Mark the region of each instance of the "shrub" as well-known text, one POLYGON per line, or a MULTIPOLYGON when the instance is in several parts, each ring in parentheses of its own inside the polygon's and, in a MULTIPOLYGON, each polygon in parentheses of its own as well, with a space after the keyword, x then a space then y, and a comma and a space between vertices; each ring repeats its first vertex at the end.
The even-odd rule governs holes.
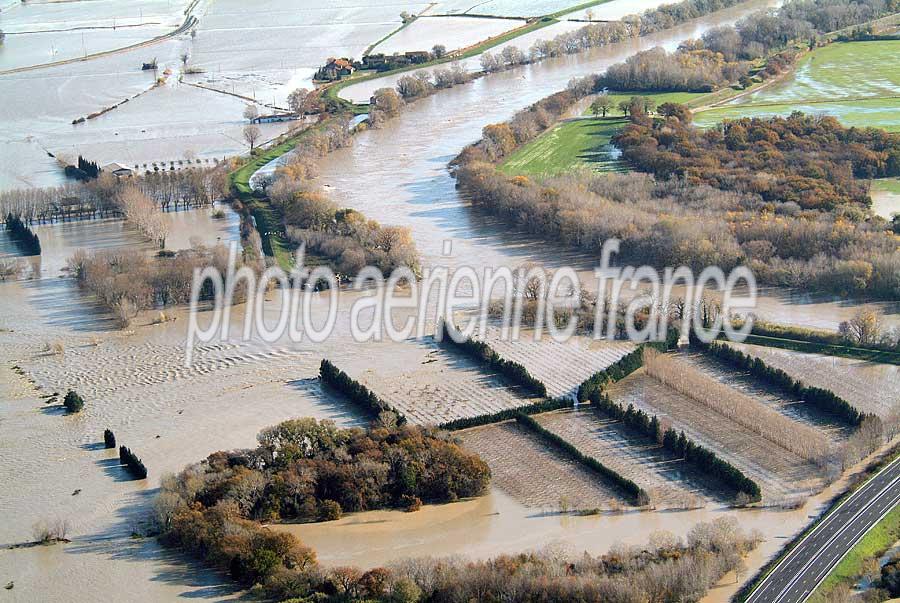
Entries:
POLYGON ((112 449, 116 447, 116 439, 114 434, 111 430, 107 429, 104 432, 104 443, 106 449, 112 449))
POLYGON ((328 521, 339 520, 342 516, 343 512, 341 506, 338 502, 329 499, 321 502, 319 510, 319 517, 320 521, 328 521))
POLYGON ((418 497, 407 495, 403 495, 401 498, 400 503, 404 508, 406 512, 415 512, 420 510, 422 506, 422 501, 418 497))
POLYGON ((69 413, 78 413, 84 408, 84 401, 82 397, 74 391, 70 389, 67 393, 64 399, 63 405, 69 413))
POLYGON ((572 401, 565 398, 550 399, 517 408, 507 409, 494 413, 457 419, 441 424, 439 428, 445 430, 452 431, 496 423, 517 418, 518 414, 532 415, 572 407, 572 401))

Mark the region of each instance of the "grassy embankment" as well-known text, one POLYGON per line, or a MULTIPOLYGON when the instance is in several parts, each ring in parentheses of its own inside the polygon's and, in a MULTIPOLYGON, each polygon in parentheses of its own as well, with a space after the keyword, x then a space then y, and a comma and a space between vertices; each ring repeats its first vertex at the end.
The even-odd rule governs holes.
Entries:
POLYGON ((832 570, 819 587, 814 591, 809 600, 812 603, 817 603, 828 601, 828 595, 836 588, 842 585, 852 589, 861 581, 865 574, 867 562, 873 559, 877 560, 900 540, 900 506, 896 506, 863 537, 832 570))
MULTIPOLYGON (((293 255, 294 247, 283 236, 282 219, 277 209, 271 205, 266 197, 254 193, 249 182, 253 174, 268 163, 291 151, 306 137, 322 128, 324 124, 319 124, 282 140, 265 150, 258 149, 258 152, 238 168, 229 174, 230 187, 234 195, 247 209, 255 220, 257 229, 260 235, 265 255, 274 258, 279 266, 288 272, 293 265, 294 261, 293 255)), ((307 265, 315 263, 314 258, 308 258, 307 265)))
POLYGON ((741 98, 733 104, 708 109, 695 114, 695 122, 702 127, 708 127, 726 119, 749 117, 785 116, 794 111, 834 116, 846 126, 877 127, 890 131, 900 131, 900 71, 896 67, 897 55, 900 50, 900 40, 879 40, 873 41, 836 42, 810 52, 800 59, 792 76, 777 84, 741 98))

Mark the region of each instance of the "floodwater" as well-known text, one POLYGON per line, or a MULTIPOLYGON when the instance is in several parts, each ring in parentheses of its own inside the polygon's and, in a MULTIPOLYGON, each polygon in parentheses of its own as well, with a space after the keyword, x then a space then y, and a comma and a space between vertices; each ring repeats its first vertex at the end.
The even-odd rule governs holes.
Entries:
MULTIPOLYGON (((185 366, 186 311, 173 311, 175 320, 157 325, 142 316, 125 332, 113 329, 110 318, 77 292, 71 280, 60 277, 62 264, 75 248, 108 245, 147 245, 121 222, 101 221, 41 226, 39 232, 48 249, 39 272, 17 281, 0 282, 0 514, 0 544, 30 541, 31 526, 39 520, 68 519, 72 544, 11 550, 0 546, 0 582, 16 584, 3 600, 17 601, 127 598, 134 601, 170 601, 181 597, 226 601, 237 596, 223 578, 161 550, 152 540, 137 538, 160 477, 217 450, 253 446, 259 429, 297 415, 333 419, 342 425, 360 424, 362 418, 319 386, 315 378, 320 360, 326 356, 340 366, 364 356, 374 372, 390 367, 395 356, 391 347, 408 344, 353 345, 345 320, 325 343, 222 342, 199 347, 191 365, 185 366), (143 459, 151 473, 148 481, 130 481, 110 453, 97 446, 106 427, 143 459), (83 413, 68 417, 43 396, 76 388, 88 402, 83 413), (43 351, 54 343, 65 353, 43 351)), ((484 78, 417 103, 383 129, 361 134, 353 148, 328 157, 323 178, 339 201, 383 222, 409 225, 429 266, 441 259, 441 241, 454 240, 452 265, 502 265, 537 259, 549 265, 590 266, 593 259, 506 232, 495 220, 473 215, 456 193, 445 166, 463 145, 476 139, 484 124, 508 118, 514 111, 564 86, 569 77, 586 74, 654 43, 671 46, 711 25, 734 20, 767 2, 759 1, 665 35, 484 78)), ((487 516, 486 537, 425 511, 402 519, 428 520, 403 533, 406 541, 423 543, 402 553, 438 551, 429 533, 450 529, 466 536, 476 556, 530 545, 526 537, 534 526, 533 546, 564 539, 600 554, 621 536, 639 541, 661 526, 683 533, 696 518, 708 518, 721 511, 714 509, 689 514, 654 513, 574 519, 527 514, 497 494, 469 504, 458 517, 487 516)), ((35 176, 42 168, 16 156, 51 144, 70 129, 65 116, 82 114, 100 98, 116 99, 147 87, 147 75, 133 70, 133 63, 147 53, 124 53, 110 59, 105 77, 88 63, 0 79, 0 98, 28 97, 22 120, 50 124, 36 140, 28 140, 23 122, 7 123, 8 104, 0 101, 0 137, 15 139, 17 146, 0 145, 3 179, 35 176), (104 88, 106 79, 116 83, 115 89, 104 88), (49 102, 47 89, 58 90, 49 102)), ((766 529, 766 549, 750 560, 754 568, 805 523, 807 510, 793 513, 753 512, 741 517, 766 529)), ((853 310, 851 304, 798 303, 775 295, 764 298, 776 318, 828 324, 853 310)), ((233 226, 174 213, 170 245, 180 246, 199 230, 207 241, 232 238, 233 226)), ((185 39, 156 45, 153 53, 175 62, 185 39)), ((333 542, 309 533, 328 563, 342 555, 333 542)), ((396 543, 383 531, 371 543, 374 560, 396 543)), ((346 317, 355 295, 342 296, 339 316, 346 317)), ((326 306, 322 295, 313 301, 313 316, 322 316, 326 306)), ((148 119, 159 106, 134 114, 134 122, 148 119)), ((265 308, 268 317, 278 309, 277 294, 265 308)), ((5 233, 0 231, 0 250, 12 251, 5 233)), ((180 111, 176 98, 164 109, 174 116, 180 111)), ((359 547, 347 545, 346 555, 359 555, 359 547)), ((235 326, 242 316, 238 308, 231 316, 235 326)), ((434 513, 458 513, 441 507, 434 513)))
MULTIPOLYGON (((412 557, 453 555, 465 550, 466 556, 476 559, 486 559, 496 555, 546 549, 562 550, 576 555, 586 551, 594 555, 606 552, 612 544, 640 545, 646 542, 650 533, 663 530, 685 537, 693 525, 729 515, 735 516, 744 530, 759 530, 765 540, 747 560, 749 575, 805 526, 811 516, 817 514, 842 486, 841 481, 811 499, 800 509, 790 511, 760 510, 736 510, 714 504, 701 509, 687 511, 603 513, 597 515, 579 516, 560 514, 558 510, 526 508, 495 488, 483 498, 436 506, 426 506, 416 513, 397 511, 374 511, 348 515, 338 521, 314 524, 287 524, 276 526, 281 530, 294 534, 316 550, 320 561, 327 566, 354 565, 369 568, 412 557)), ((725 601, 741 585, 726 578, 703 601, 725 601)))
POLYGON ((444 17, 438 16, 420 18, 375 47, 372 52, 390 54, 421 50, 429 51, 437 44, 442 44, 450 51, 466 47, 524 25, 525 21, 509 19, 465 17, 444 17))
MULTIPOLYGON (((340 204, 363 211, 369 217, 385 223, 409 226, 426 265, 470 266, 479 271, 485 267, 514 266, 533 261, 549 267, 573 266, 588 283, 599 258, 592 255, 550 245, 526 235, 513 233, 503 226, 500 219, 473 211, 459 194, 447 169, 448 162, 466 145, 478 139, 483 126, 509 119, 516 111, 564 87, 571 78, 598 71, 638 51, 655 46, 674 47, 684 38, 697 36, 713 25, 733 22, 749 10, 774 5, 762 0, 680 27, 676 30, 596 50, 573 57, 564 57, 500 73, 437 94, 407 106, 399 118, 357 136, 353 146, 333 153, 320 169, 320 181, 328 186, 329 194, 340 204), (445 241, 452 241, 452 257, 442 257, 445 241)), ((773 321, 834 329, 854 312, 855 302, 770 288, 759 297, 757 314, 773 321)), ((882 304, 890 322, 900 323, 900 303, 882 304)), ((381 87, 382 80, 347 87, 345 91, 355 99, 362 87, 381 87)))
POLYGON ((2 28, 7 35, 0 54, 0 71, 8 70, 79 58, 99 52, 105 52, 143 42, 175 30, 184 22, 188 0, 132 0, 126 3, 109 0, 68 2, 24 2, 2 7, 2 28))
POLYGON ((875 214, 888 220, 892 220, 895 214, 900 214, 900 181, 894 179, 885 181, 874 181, 871 192, 873 202, 872 209, 875 214))

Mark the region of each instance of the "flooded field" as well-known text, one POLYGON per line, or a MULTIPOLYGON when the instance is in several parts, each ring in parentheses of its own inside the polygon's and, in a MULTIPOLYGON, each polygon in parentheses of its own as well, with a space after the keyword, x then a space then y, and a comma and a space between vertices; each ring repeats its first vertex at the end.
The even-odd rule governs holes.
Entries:
POLYGON ((623 494, 602 480, 599 476, 571 458, 549 447, 541 438, 526 430, 513 421, 466 430, 457 434, 466 448, 476 452, 490 466, 493 486, 526 507, 556 513, 572 510, 587 510, 605 508, 612 504, 623 506, 628 504, 623 494))
POLYGON ((846 126, 876 127, 891 131, 900 130, 900 76, 895 67, 900 41, 875 41, 867 42, 836 43, 816 50, 801 59, 792 77, 718 108, 698 113, 695 120, 698 125, 709 126, 726 118, 783 116, 797 110, 807 113, 834 116, 846 126))
POLYGON ((812 464, 794 453, 775 445, 771 441, 743 426, 702 406, 695 401, 640 371, 609 388, 610 396, 621 405, 633 404, 637 408, 657 416, 678 431, 684 431, 688 437, 705 446, 734 465, 760 485, 764 503, 775 504, 798 497, 804 497, 818 492, 826 485, 822 473, 812 464))
POLYGON ((150 40, 176 30, 185 20, 189 7, 195 4, 187 0, 138 0, 125 3, 112 0, 78 0, 66 2, 25 2, 4 6, 0 23, 6 36, 0 56, 0 72, 78 58, 122 48, 150 40))
POLYGON ((373 366, 369 355, 360 356, 339 366, 344 371, 394 406, 412 422, 418 424, 439 424, 458 419, 491 414, 504 410, 528 405, 538 401, 510 386, 508 382, 498 374, 486 372, 472 360, 431 339, 407 341, 401 344, 389 343, 370 345, 371 352, 377 355, 390 354, 392 361, 390 366, 373 366))
MULTIPOLYGON (((408 342, 354 345, 344 320, 324 344, 233 340, 200 347, 191 366, 185 366, 186 312, 174 310, 174 321, 154 326, 149 316, 137 319, 129 332, 111 330, 111 320, 60 275, 66 259, 78 247, 147 246, 120 220, 40 226, 38 232, 46 251, 36 278, 0 283, 0 484, 0 515, 16 520, 0 523, 0 542, 7 545, 31 540, 31 525, 44 519, 68 519, 72 544, 0 551, 0 579, 16 583, 3 597, 11 601, 70 601, 73 597, 102 600, 117 592, 134 601, 170 601, 178 598, 237 599, 227 580, 161 549, 152 539, 136 537, 161 477, 218 450, 253 446, 259 429, 291 417, 311 416, 356 426, 364 420, 345 400, 320 387, 316 377, 320 360, 325 356, 425 422, 521 404, 523 397, 472 363, 434 345, 408 342), (149 480, 135 483, 99 444, 107 427, 142 458, 150 472, 149 480), (86 400, 85 412, 67 417, 48 396, 76 388, 86 400)), ((676 43, 769 3, 760 1, 652 38, 492 76, 415 103, 397 120, 360 136, 353 148, 334 153, 322 167, 322 178, 338 201, 382 222, 409 225, 427 264, 509 265, 529 261, 591 269, 594 259, 509 233, 501 225, 471 213, 446 172, 446 164, 463 145, 476 139, 485 124, 508 118, 514 111, 564 86, 571 77, 603 68, 640 48, 676 43), (444 239, 455 241, 452 258, 442 257, 444 239)), ((53 183, 59 172, 46 151, 74 152, 102 139, 115 146, 115 131, 137 141, 117 148, 129 161, 180 153, 200 139, 218 154, 243 147, 236 138, 243 101, 172 82, 79 129, 70 120, 150 88, 154 78, 135 67, 151 55, 145 48, 86 63, 0 77, 0 187, 53 183), (18 97, 33 100, 14 109, 10 102, 18 97)), ((668 529, 683 536, 695 522, 735 513, 748 528, 760 527, 768 540, 747 563, 755 568, 807 522, 825 499, 816 497, 802 511, 733 511, 714 501, 695 511, 609 514, 576 518, 525 506, 498 490, 481 499, 425 509, 416 514, 385 512, 359 514, 326 524, 289 526, 329 564, 357 563, 367 567, 409 555, 465 552, 475 558, 566 542, 572 548, 601 553, 617 541, 643 542, 653 530, 668 529)), ((176 70, 185 49, 213 76, 230 88, 229 72, 247 68, 241 61, 260 61, 254 75, 241 80, 242 90, 264 96, 303 74, 305 59, 279 66, 300 48, 278 39, 276 26, 252 21, 254 7, 214 3, 219 19, 202 20, 194 51, 188 36, 156 44, 151 53, 176 70), (241 54, 234 44, 259 37, 264 52, 241 54)), ((410 5, 403 3, 374 9, 333 6, 317 9, 321 25, 342 15, 357 16, 334 27, 334 38, 318 38, 284 16, 284 35, 324 57, 365 31, 390 32, 410 5)), ((829 326, 853 313, 853 303, 793 298, 777 291, 761 301, 768 317, 829 326)), ((203 211, 171 215, 170 248, 184 247, 198 232, 205 243, 235 239, 234 217, 220 223, 203 211)), ((760 462, 759 474, 773 475, 769 489, 801 489, 806 468, 779 457, 760 462)), ((623 463, 648 463, 655 488, 667 484, 668 467, 648 451, 636 450, 623 463)), ((526 347, 522 359, 540 372, 558 352, 526 347)), ((590 423, 566 428, 599 437, 597 455, 620 445, 590 423)), ((572 388, 587 367, 546 377, 559 392, 572 388)), ((570 357, 577 364, 599 362, 589 348, 570 357)), ((346 294, 338 313, 345 318, 356 294, 346 294)), ((325 303, 317 297, 312 313, 323 316, 325 303)), ((278 311, 277 296, 272 296, 266 314, 278 311)), ((11 250, 0 231, 0 249, 11 250)), ((241 312, 231 316, 236 330, 241 312)))
POLYGON ((299 87, 311 88, 313 73, 331 57, 360 58, 365 49, 401 26, 400 12, 418 14, 430 5, 426 1, 401 0, 387 4, 375 0, 324 2, 320 0, 299 3, 288 0, 264 0, 250 4, 237 0, 216 0, 202 17, 197 36, 190 42, 191 64, 205 73, 189 77, 187 81, 199 81, 216 88, 284 106, 287 94, 299 87))
POLYGON ((546 334, 538 341, 534 340, 533 333, 525 332, 521 338, 514 342, 503 338, 499 328, 489 327, 485 341, 503 358, 523 365, 531 375, 535 377, 547 387, 548 396, 552 398, 574 395, 581 384, 594 374, 607 368, 635 349, 635 345, 627 342, 596 341, 586 337, 574 337, 564 343, 554 341, 546 334))
POLYGON ((731 365, 721 362, 702 353, 685 350, 679 354, 679 360, 702 374, 728 386, 759 401, 796 421, 816 428, 828 434, 833 444, 837 445, 853 432, 848 426, 836 423, 833 418, 817 410, 803 401, 774 390, 770 385, 745 371, 738 371, 731 365))
POLYGON ((782 370, 807 384, 830 390, 863 412, 874 413, 881 417, 900 410, 900 367, 893 365, 877 364, 866 361, 815 354, 810 354, 747 344, 729 344, 745 353, 760 358, 769 365, 782 370))
POLYGON ((727 502, 715 489, 701 482, 698 473, 686 465, 684 461, 667 454, 657 442, 638 436, 619 423, 598 417, 592 410, 586 408, 577 410, 565 410, 537 415, 536 420, 544 427, 574 445, 580 451, 638 484, 649 496, 650 506, 657 510, 698 508, 706 506, 711 501, 727 502))
POLYGON ((376 46, 371 52, 389 54, 420 50, 430 51, 437 44, 444 45, 448 51, 464 48, 479 42, 525 25, 525 21, 514 19, 480 18, 472 17, 437 17, 421 17, 376 46))

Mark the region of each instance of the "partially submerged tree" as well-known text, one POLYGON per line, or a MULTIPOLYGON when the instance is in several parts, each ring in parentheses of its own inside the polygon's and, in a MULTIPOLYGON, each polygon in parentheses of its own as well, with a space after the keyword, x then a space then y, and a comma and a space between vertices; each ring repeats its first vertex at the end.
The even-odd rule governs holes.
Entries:
POLYGON ((259 112, 257 106, 253 104, 249 104, 245 106, 243 113, 243 117, 249 121, 252 122, 259 117, 259 112))
POLYGON ((261 136, 261 131, 257 126, 253 125, 249 125, 244 127, 243 132, 243 137, 245 141, 249 144, 251 152, 252 152, 256 144, 259 140, 261 136))

